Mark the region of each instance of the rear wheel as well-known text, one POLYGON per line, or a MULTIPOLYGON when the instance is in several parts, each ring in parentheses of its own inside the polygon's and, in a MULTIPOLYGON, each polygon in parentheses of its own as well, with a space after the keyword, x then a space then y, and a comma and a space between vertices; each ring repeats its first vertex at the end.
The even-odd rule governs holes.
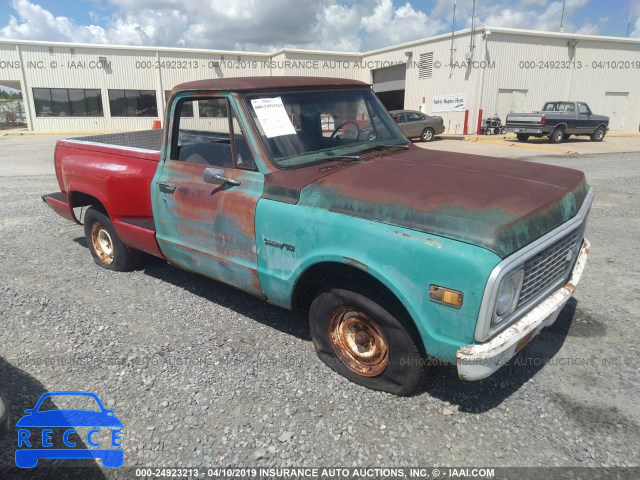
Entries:
POLYGON ((409 395, 415 392, 420 385, 426 367, 426 363, 419 347, 421 341, 410 320, 391 302, 384 301, 384 296, 363 288, 346 285, 342 287, 323 288, 311 304, 310 313, 310 327, 315 348, 320 359, 332 369, 353 382, 371 389, 384 391, 398 395, 409 395))
POLYGON ((522 133, 516 133, 518 141, 522 142, 526 142, 529 138, 529 135, 522 133))
POLYGON ((141 257, 139 252, 128 247, 120 240, 108 216, 95 207, 91 207, 87 211, 84 218, 84 229, 87 243, 96 264, 107 269, 118 271, 129 271, 134 269, 139 265, 141 257))
POLYGON ((556 144, 558 144, 562 142, 565 134, 563 129, 561 128, 557 128, 552 131, 552 132, 549 137, 550 142, 556 144))
POLYGON ((428 127, 422 131, 420 139, 425 142, 429 142, 433 140, 434 134, 434 130, 428 127))
POLYGON ((604 128, 602 127, 598 127, 590 137, 592 141, 597 142, 601 142, 604 138, 606 133, 604 128))

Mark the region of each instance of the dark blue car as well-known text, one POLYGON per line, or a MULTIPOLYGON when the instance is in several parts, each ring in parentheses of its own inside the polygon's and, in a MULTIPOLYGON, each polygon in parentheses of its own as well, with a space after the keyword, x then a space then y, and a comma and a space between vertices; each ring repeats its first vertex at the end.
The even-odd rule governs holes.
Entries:
POLYGON ((46 393, 42 395, 34 408, 25 410, 26 415, 19 420, 16 425, 18 429, 18 448, 15 454, 16 466, 24 468, 31 468, 36 466, 39 459, 43 458, 54 459, 79 459, 100 458, 103 465, 108 468, 117 468, 123 465, 124 459, 123 449, 119 442, 122 423, 114 414, 114 410, 105 408, 97 395, 89 392, 75 391, 59 391, 46 393), (72 409, 64 409, 39 411, 44 399, 54 396, 92 397, 96 402, 100 410, 72 409), (87 446, 96 448, 78 449, 69 439, 69 434, 76 433, 75 428, 91 427, 86 436, 87 446), (50 427, 67 427, 63 437, 65 446, 70 448, 52 448, 50 427), (93 438, 100 433, 100 428, 110 429, 110 437, 109 448, 104 448, 93 438), (31 442, 30 435, 33 429, 42 429, 42 440, 41 445, 36 445, 35 439, 31 442))

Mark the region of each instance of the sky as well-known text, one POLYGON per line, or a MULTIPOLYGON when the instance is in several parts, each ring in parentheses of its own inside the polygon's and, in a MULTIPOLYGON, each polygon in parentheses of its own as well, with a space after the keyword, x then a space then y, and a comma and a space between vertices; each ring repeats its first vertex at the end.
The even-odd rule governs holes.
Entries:
MULTIPOLYGON (((0 0, 0 38, 86 43, 184 47, 229 50, 270 51, 285 47, 345 51, 365 51, 452 31, 453 0, 113 0, 0 0)), ((563 28, 567 32, 625 37, 631 9, 630 36, 640 38, 640 0, 565 0, 563 28)), ((564 0, 476 0, 476 25, 559 31, 564 0)), ((472 0, 457 0, 456 29, 471 26, 472 0)))

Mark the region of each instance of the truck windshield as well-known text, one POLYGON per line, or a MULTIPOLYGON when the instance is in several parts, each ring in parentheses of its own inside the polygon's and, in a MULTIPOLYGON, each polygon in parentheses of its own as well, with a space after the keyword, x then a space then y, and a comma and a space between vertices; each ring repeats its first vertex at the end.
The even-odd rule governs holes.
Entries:
POLYGON ((368 89, 346 90, 326 89, 322 90, 256 94, 251 94, 244 97, 244 101, 265 146, 275 164, 284 168, 298 167, 349 156, 355 157, 360 153, 381 146, 407 145, 407 140, 372 92, 368 89))

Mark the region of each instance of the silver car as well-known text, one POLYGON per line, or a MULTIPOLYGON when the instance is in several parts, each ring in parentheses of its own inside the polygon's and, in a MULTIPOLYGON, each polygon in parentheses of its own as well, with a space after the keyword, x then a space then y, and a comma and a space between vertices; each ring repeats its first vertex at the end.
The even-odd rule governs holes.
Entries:
POLYGON ((393 110, 389 112, 400 128, 408 139, 419 138, 423 141, 427 142, 432 141, 435 135, 442 134, 445 130, 442 117, 436 116, 430 116, 418 111, 406 110, 393 110))

